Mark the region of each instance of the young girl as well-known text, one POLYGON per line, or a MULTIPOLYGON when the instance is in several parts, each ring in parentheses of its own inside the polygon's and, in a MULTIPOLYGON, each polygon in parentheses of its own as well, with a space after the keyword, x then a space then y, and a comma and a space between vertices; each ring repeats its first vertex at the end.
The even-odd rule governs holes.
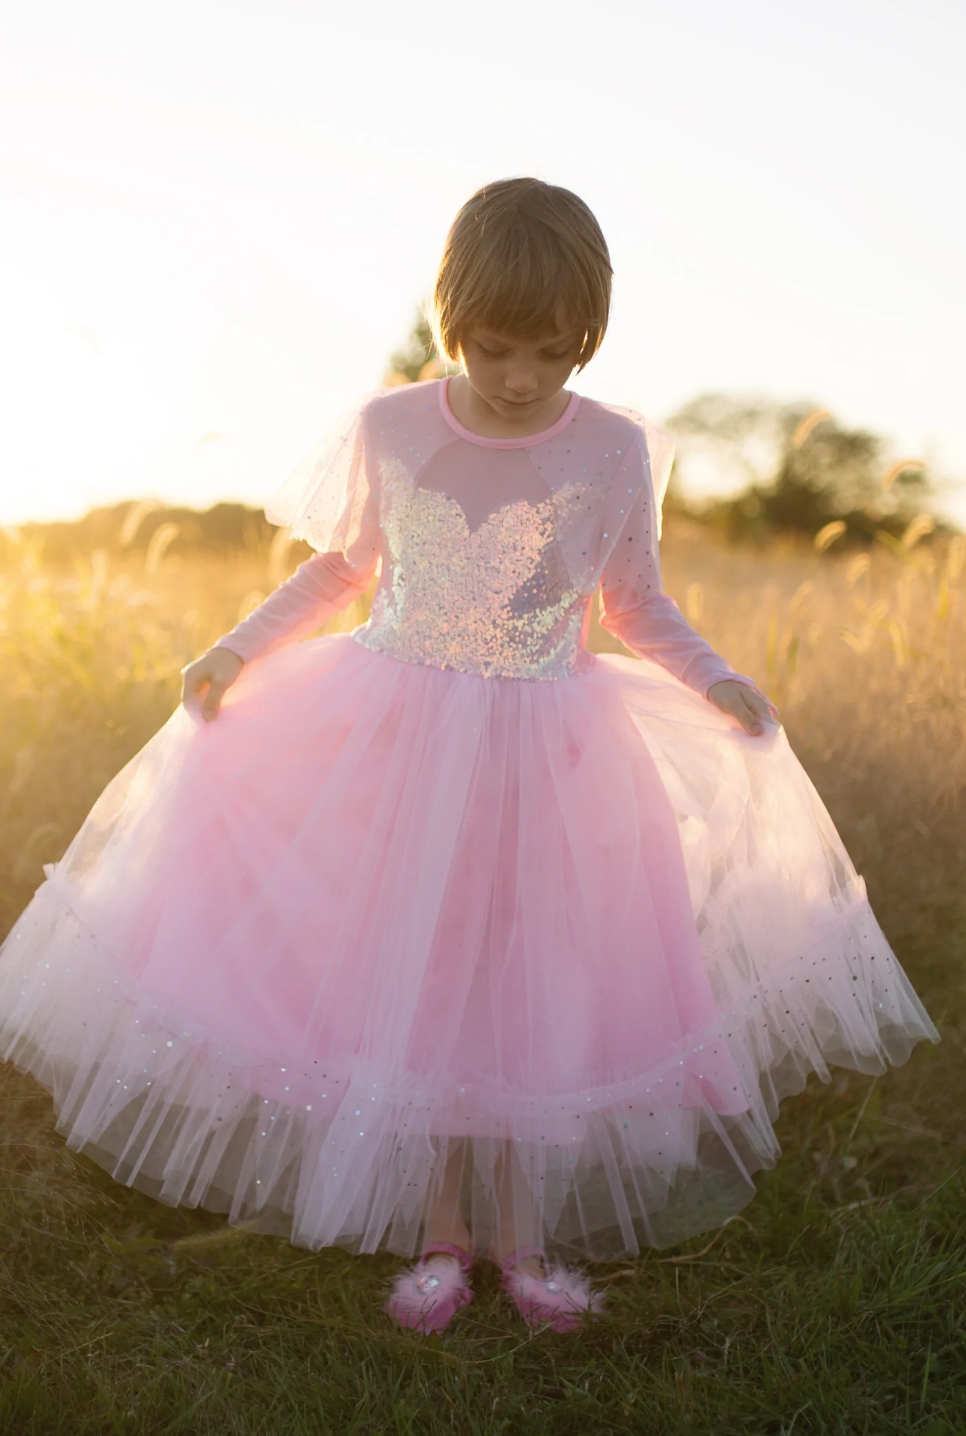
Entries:
POLYGON ((639 414, 578 396, 562 386, 594 356, 606 329, 612 275, 605 241, 590 210, 570 191, 522 178, 485 186, 461 210, 449 234, 433 298, 439 349, 462 365, 458 376, 380 391, 357 401, 270 501, 265 512, 318 550, 287 582, 184 672, 184 703, 110 784, 9 935, 0 964, 0 1051, 50 1088, 68 1144, 164 1202, 206 1206, 310 1246, 419 1256, 395 1281, 387 1309, 407 1325, 441 1330, 470 1299, 474 1255, 499 1262, 506 1292, 527 1320, 569 1330, 601 1303, 569 1256, 615 1260, 716 1227, 754 1196, 753 1172, 775 1165, 777 1103, 834 1063, 877 1074, 938 1033, 885 940, 836 831, 762 694, 694 633, 661 587, 657 538, 673 446, 639 414), (294 643, 362 593, 379 572, 370 620, 352 632, 294 643), (638 657, 592 656, 585 647, 591 601, 600 586, 603 624, 638 657))

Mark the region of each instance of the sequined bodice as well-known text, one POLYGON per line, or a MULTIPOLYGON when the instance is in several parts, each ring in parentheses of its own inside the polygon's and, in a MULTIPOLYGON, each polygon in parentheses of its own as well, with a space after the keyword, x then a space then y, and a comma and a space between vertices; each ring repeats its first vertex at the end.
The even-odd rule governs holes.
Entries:
POLYGON ((633 583, 636 592, 659 586, 647 447, 638 417, 572 394, 557 422, 537 435, 497 439, 467 432, 451 413, 444 380, 383 391, 356 407, 313 449, 265 509, 272 521, 287 523, 322 554, 338 553, 364 585, 375 570, 380 573, 369 620, 352 635, 365 647, 403 660, 493 677, 559 680, 594 662, 581 643, 596 585, 633 583))
POLYGON ((405 660, 494 676, 549 680, 572 674, 587 657, 578 644, 589 596, 574 585, 561 558, 556 536, 563 511, 573 502, 577 486, 568 483, 539 503, 521 499, 502 504, 472 531, 460 503, 448 493, 418 488, 398 463, 385 485, 383 579, 375 595, 370 622, 355 635, 364 646, 405 660))

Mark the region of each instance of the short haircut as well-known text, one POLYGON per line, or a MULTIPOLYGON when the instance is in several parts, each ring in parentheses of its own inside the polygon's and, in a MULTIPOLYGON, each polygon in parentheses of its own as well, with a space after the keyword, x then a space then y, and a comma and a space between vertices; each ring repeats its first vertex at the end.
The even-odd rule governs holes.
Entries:
POLYGON ((596 353, 606 330, 610 307, 612 272, 608 249, 598 222, 586 204, 571 191, 533 178, 513 178, 482 186, 462 207, 449 230, 433 293, 429 318, 439 352, 455 361, 468 328, 476 323, 495 333, 530 339, 555 330, 558 306, 562 303, 574 332, 582 340, 575 366, 581 370, 596 353))

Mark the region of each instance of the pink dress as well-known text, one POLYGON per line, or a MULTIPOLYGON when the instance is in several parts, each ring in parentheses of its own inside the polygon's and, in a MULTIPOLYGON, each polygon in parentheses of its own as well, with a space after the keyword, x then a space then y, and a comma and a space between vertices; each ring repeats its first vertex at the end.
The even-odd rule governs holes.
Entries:
POLYGON ((657 543, 671 444, 639 415, 576 396, 554 427, 523 439, 490 440, 466 431, 449 410, 446 380, 382 391, 358 403, 296 470, 265 510, 319 551, 221 642, 247 661, 211 725, 182 706, 111 782, 12 930, 0 957, 0 1051, 51 1089, 66 1142, 164 1202, 207 1206, 310 1246, 414 1253, 442 1181, 457 1192, 478 1252, 509 1225, 518 1239, 606 1260, 718 1226, 755 1194, 752 1173, 775 1164, 777 1102, 835 1064, 877 1074, 938 1033, 886 941, 828 814, 777 725, 753 738, 705 698, 709 686, 734 672, 690 627, 661 587, 657 543), (381 563, 370 620, 353 632, 295 642, 366 589, 381 563), (640 657, 593 656, 584 648, 591 598, 600 584, 605 625, 640 657))

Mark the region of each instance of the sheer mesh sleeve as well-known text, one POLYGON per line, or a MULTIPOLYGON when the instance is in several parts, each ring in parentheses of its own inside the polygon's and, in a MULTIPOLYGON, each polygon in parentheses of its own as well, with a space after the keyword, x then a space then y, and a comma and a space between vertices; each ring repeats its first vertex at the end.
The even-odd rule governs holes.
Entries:
POLYGON ((288 526, 292 537, 303 539, 319 552, 340 551, 354 568, 376 558, 380 545, 377 516, 372 501, 373 467, 367 460, 367 406, 381 390, 357 399, 316 443, 265 504, 265 515, 271 523, 288 526))
POLYGON ((601 575, 601 624, 635 654, 655 660, 704 697, 714 683, 730 678, 759 691, 752 679, 738 673, 691 627, 670 595, 662 590, 658 544, 661 531, 661 500, 666 489, 673 457, 673 443, 659 430, 647 423, 630 449, 617 481, 630 495, 631 506, 601 575))
POLYGON ((367 460, 366 423, 368 396, 356 401, 324 435, 265 504, 265 515, 273 523, 288 526, 292 537, 305 539, 318 551, 244 620, 212 646, 230 649, 247 662, 268 653, 314 630, 366 590, 382 554, 377 493, 367 460))

